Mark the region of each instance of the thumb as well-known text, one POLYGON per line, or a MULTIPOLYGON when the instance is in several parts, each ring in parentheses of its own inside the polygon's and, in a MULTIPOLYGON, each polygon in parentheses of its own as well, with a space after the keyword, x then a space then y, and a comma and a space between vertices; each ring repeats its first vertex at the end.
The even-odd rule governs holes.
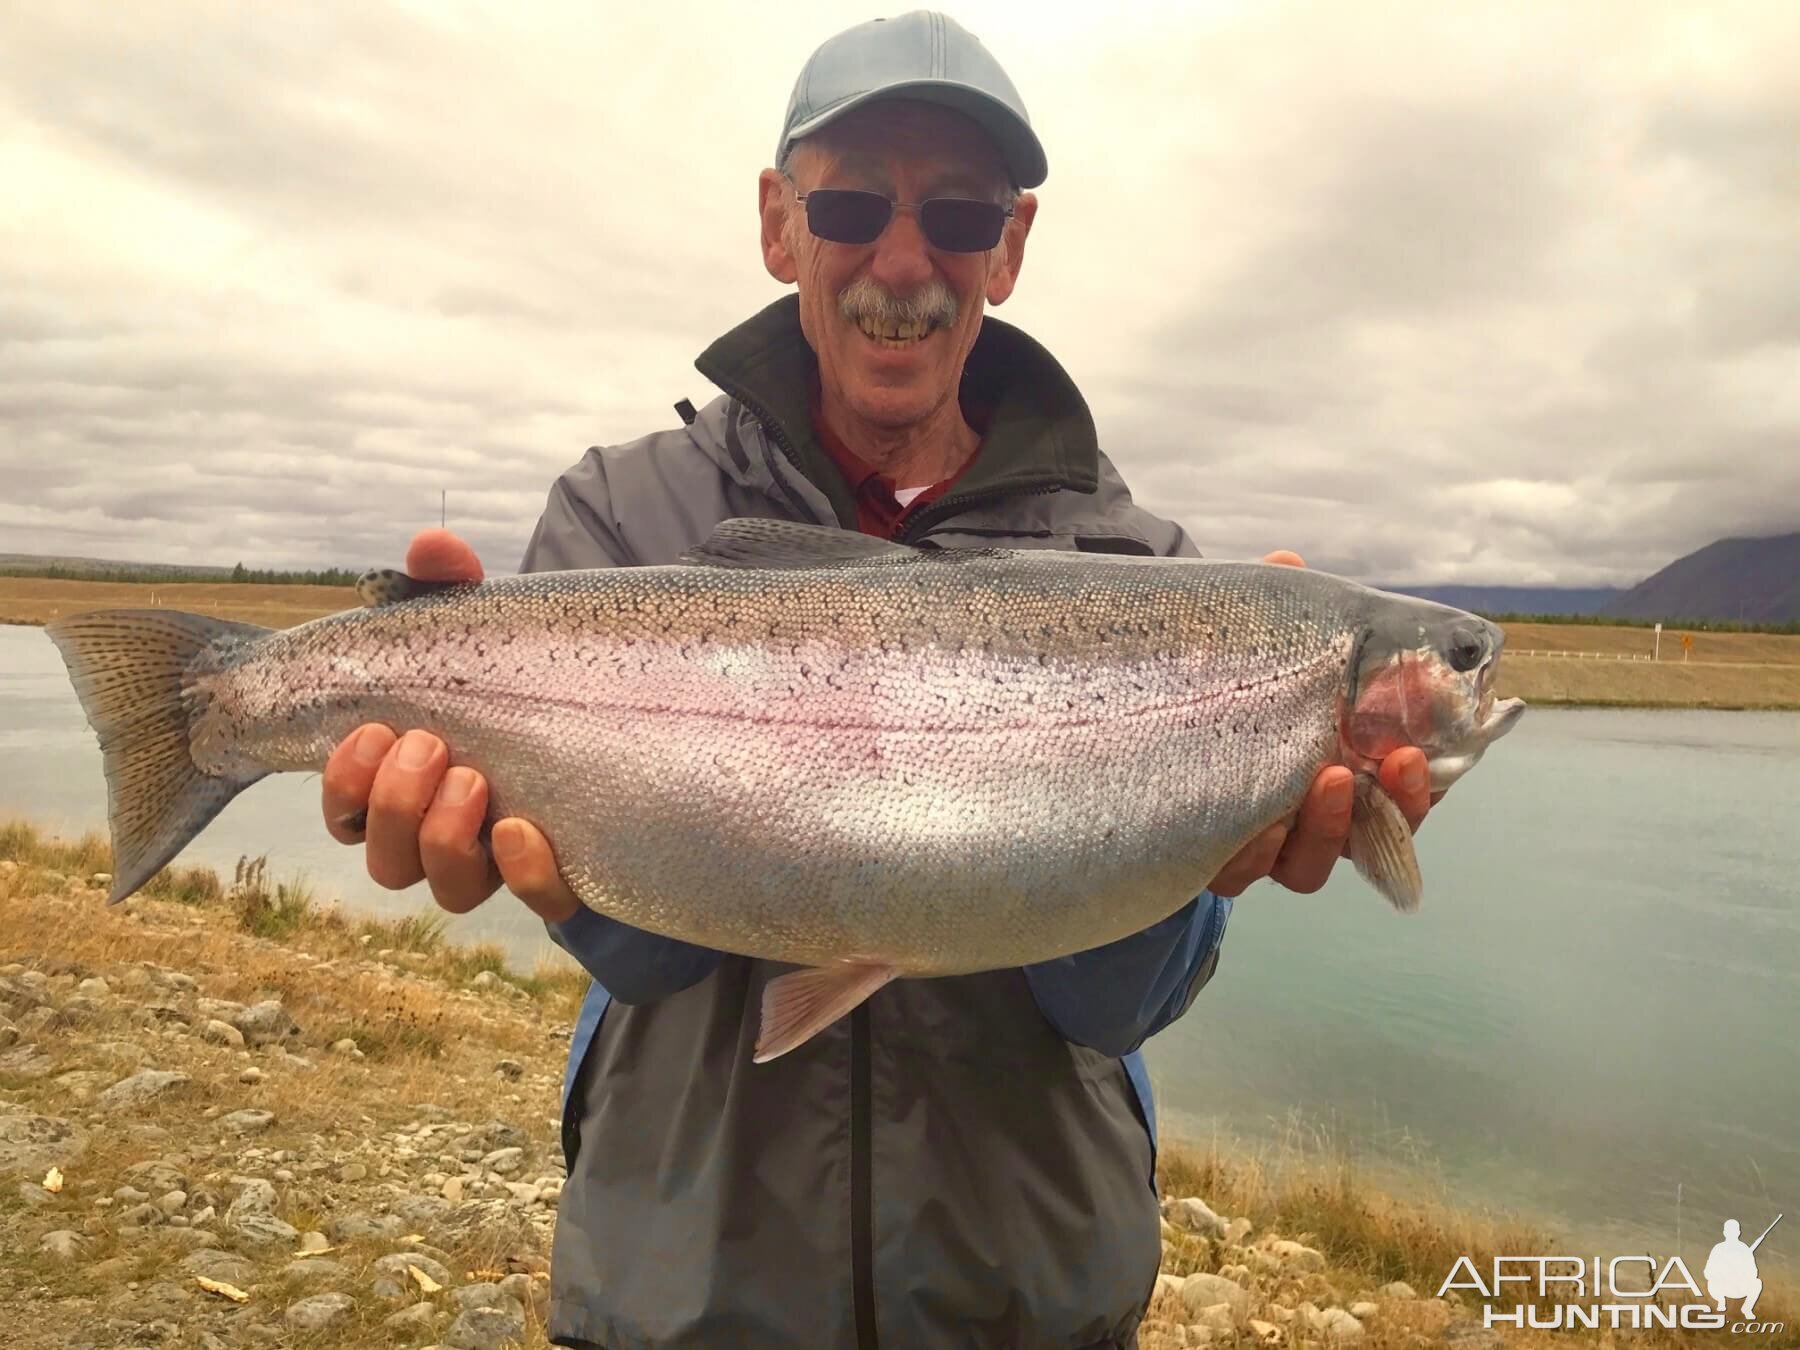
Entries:
POLYGON ((508 817, 495 823, 491 835, 493 855, 507 886, 539 917, 549 922, 565 922, 581 908, 581 902, 562 880, 548 840, 532 823, 519 817, 508 817))
POLYGON ((482 566, 472 547, 453 533, 441 528, 429 528, 415 535, 407 550, 405 568, 408 575, 420 580, 445 582, 482 581, 484 574, 482 566))
POLYGON ((1268 563, 1305 568, 1306 564, 1300 555, 1290 550, 1277 550, 1264 556, 1263 561, 1268 563))

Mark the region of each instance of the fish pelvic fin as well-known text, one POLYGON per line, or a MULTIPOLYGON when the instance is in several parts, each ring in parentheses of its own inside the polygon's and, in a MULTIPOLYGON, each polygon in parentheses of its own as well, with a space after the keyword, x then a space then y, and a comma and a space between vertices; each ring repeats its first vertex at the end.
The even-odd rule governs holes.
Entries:
POLYGON ((223 778, 201 771, 191 756, 189 729, 205 703, 185 686, 186 674, 197 657, 210 650, 248 645, 273 631, 266 628, 163 609, 90 611, 46 624, 46 633, 59 649, 88 721, 98 736, 106 774, 114 876, 108 901, 115 904, 135 892, 204 828, 234 796, 264 775, 223 778))
POLYGON ((1361 875, 1401 913, 1416 913, 1422 898, 1422 879, 1409 825, 1398 806, 1373 776, 1358 774, 1348 842, 1351 860, 1361 875))
POLYGON ((764 987, 759 1033, 752 1062, 765 1063, 795 1048, 848 1014, 899 974, 892 966, 844 962, 830 966, 805 968, 774 978, 764 987))

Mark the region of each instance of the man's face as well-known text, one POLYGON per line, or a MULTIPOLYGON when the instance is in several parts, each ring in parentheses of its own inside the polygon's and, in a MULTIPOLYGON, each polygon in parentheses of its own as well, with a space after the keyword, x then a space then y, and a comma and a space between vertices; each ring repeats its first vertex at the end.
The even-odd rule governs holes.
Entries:
MULTIPOLYGON (((802 328, 819 361, 821 384, 857 417, 873 425, 898 429, 923 421, 956 395, 965 359, 979 332, 984 304, 1004 302, 1013 288, 1036 203, 1030 193, 1020 196, 999 245, 985 253, 954 253, 931 246, 914 212, 895 210, 883 233, 871 244, 848 245, 817 238, 807 228, 804 207, 775 170, 766 170, 759 184, 765 263, 776 279, 798 285, 802 328), (922 335, 896 341, 870 334, 870 314, 886 297, 922 301, 948 323, 932 323, 922 335)), ((820 188, 861 189, 901 203, 918 203, 935 196, 1001 201, 1006 175, 998 150, 975 123, 945 108, 913 101, 882 101, 854 111, 798 145, 788 167, 799 195, 820 188)))

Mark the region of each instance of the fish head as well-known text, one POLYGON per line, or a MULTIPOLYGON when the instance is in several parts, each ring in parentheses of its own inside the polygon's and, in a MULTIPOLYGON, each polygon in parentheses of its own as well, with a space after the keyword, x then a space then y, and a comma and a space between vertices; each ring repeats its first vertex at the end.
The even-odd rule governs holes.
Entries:
POLYGON ((1525 709, 1522 699, 1497 700, 1493 688, 1505 634, 1498 626, 1478 616, 1443 605, 1378 592, 1351 662, 1340 736, 1343 761, 1355 770, 1373 773, 1383 758, 1401 747, 1415 746, 1426 752, 1434 791, 1446 788, 1470 769, 1490 744, 1511 729, 1525 709))

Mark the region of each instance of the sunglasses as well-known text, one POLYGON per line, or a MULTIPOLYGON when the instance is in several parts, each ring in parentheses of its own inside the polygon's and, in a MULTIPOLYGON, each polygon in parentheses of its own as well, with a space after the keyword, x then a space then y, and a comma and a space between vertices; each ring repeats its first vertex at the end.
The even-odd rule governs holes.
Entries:
POLYGON ((841 189, 818 189, 795 198, 805 204, 810 233, 831 242, 854 245, 872 244, 883 233, 896 209, 916 211, 922 233, 933 247, 943 251, 961 253, 984 252, 997 246, 1012 210, 988 201, 958 198, 932 198, 917 204, 895 203, 877 192, 841 189))

